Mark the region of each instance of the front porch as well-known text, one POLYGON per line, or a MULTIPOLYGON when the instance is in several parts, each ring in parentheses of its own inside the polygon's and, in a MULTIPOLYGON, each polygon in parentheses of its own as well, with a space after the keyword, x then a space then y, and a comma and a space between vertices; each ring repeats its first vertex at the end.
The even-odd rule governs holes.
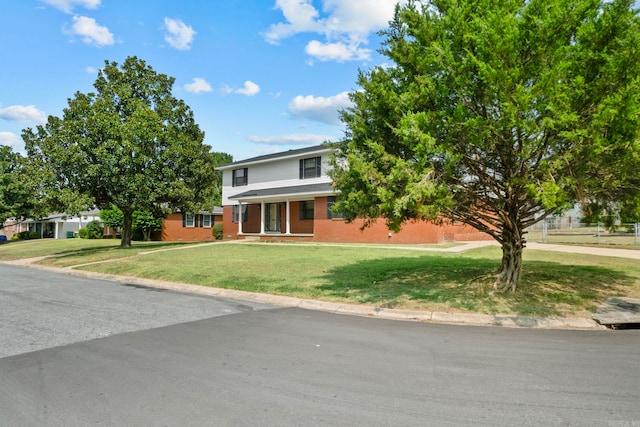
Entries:
POLYGON ((321 185, 300 186, 276 189, 255 190, 236 195, 231 199, 236 199, 239 204, 225 207, 225 218, 230 218, 231 222, 225 221, 225 229, 231 231, 227 238, 271 240, 307 241, 314 239, 314 227, 316 218, 327 216, 318 209, 317 200, 326 200, 326 196, 333 194, 330 183, 321 185))

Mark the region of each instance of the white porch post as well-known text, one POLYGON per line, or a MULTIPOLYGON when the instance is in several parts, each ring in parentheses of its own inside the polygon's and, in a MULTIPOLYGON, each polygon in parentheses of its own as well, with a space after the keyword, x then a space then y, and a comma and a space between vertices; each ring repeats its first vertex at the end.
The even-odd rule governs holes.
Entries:
POLYGON ((238 233, 239 235, 243 233, 242 228, 243 213, 242 210, 242 203, 243 202, 239 201, 238 208, 238 233))
POLYGON ((290 207, 290 202, 287 198, 286 203, 286 230, 285 234, 291 234, 290 207))
POLYGON ((261 219, 260 232, 261 234, 265 234, 265 205, 264 201, 261 201, 261 219))

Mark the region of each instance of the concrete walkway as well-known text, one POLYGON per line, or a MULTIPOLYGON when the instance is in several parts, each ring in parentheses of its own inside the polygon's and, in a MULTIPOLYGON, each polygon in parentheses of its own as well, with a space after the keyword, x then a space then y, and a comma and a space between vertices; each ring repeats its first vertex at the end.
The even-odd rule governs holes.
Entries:
POLYGON ((602 256, 635 259, 640 259, 640 246, 638 250, 620 249, 605 247, 579 246, 548 244, 532 242, 528 242, 526 247, 529 249, 557 252, 602 256))
MULTIPOLYGON (((209 287, 181 283, 113 275, 77 270, 70 268, 60 268, 43 265, 36 263, 46 257, 41 257, 3 262, 7 264, 43 269, 83 277, 175 291, 269 304, 284 307, 294 307, 306 309, 392 320, 431 322, 466 325, 566 329, 607 329, 591 319, 581 318, 545 317, 498 315, 474 313, 461 313, 391 309, 370 306, 330 302, 209 287)), ((619 249, 546 244, 530 242, 526 244, 528 249, 636 259, 640 259, 640 251, 619 249)), ((449 252, 458 253, 486 246, 498 246, 495 241, 478 241, 447 248, 392 246, 366 246, 386 249, 449 252)), ((228 241, 212 244, 266 244, 258 242, 228 241)), ((290 243, 297 246, 306 245, 303 243, 290 243)), ((277 243, 282 246, 289 243, 277 243)))

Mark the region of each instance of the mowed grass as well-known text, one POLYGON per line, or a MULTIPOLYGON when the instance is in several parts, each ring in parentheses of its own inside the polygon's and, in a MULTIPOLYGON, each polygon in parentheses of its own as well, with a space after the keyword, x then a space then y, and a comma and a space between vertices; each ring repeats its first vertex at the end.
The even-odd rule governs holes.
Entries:
POLYGON ((164 248, 173 247, 188 244, 179 242, 134 242, 133 248, 127 249, 120 249, 120 240, 112 239, 91 240, 87 239, 35 239, 37 240, 15 241, 0 245, 0 261, 7 261, 48 256, 59 256, 63 254, 69 254, 59 260, 55 265, 61 267, 65 267, 79 264, 78 260, 85 262, 91 262, 135 256, 137 253, 164 248))
MULTIPOLYGON (((490 275, 498 269, 501 253, 499 247, 489 247, 458 254, 344 245, 339 246, 266 243, 217 244, 184 246, 178 250, 169 250, 140 254, 124 251, 130 257, 122 258, 119 251, 107 250, 121 258, 112 262, 80 266, 85 270, 114 274, 190 283, 200 285, 339 302, 362 304, 388 308, 550 316, 577 316, 590 317, 592 311, 609 296, 640 297, 640 266, 637 260, 525 250, 523 279, 516 293, 492 294, 490 275)), ((97 250, 48 260, 48 264, 60 266, 81 265, 109 257, 97 250)))

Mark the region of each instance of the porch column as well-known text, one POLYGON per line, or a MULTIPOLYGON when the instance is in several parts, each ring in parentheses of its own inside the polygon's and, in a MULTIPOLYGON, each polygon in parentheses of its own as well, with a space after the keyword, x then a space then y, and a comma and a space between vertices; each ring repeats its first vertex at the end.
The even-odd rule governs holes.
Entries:
POLYGON ((286 203, 286 227, 285 234, 291 234, 290 207, 290 202, 287 198, 286 203))
POLYGON ((260 208, 261 217, 260 234, 265 234, 265 204, 263 200, 261 203, 261 210, 260 208))
POLYGON ((238 210, 238 234, 242 234, 242 223, 243 217, 242 206, 242 202, 239 201, 238 210))

